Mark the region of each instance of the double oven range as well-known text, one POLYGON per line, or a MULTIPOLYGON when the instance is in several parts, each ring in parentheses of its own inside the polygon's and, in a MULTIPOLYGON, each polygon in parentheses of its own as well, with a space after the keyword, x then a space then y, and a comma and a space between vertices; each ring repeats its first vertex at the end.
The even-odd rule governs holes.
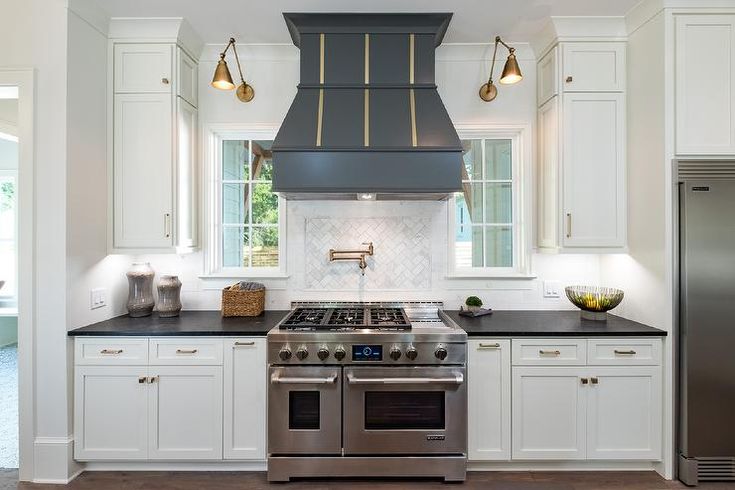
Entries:
POLYGON ((404 477, 440 477, 448 481, 465 480, 467 446, 466 333, 441 311, 441 303, 417 302, 385 303, 321 303, 299 302, 285 319, 267 334, 268 383, 268 481, 287 481, 293 477, 340 477, 355 476, 404 477))

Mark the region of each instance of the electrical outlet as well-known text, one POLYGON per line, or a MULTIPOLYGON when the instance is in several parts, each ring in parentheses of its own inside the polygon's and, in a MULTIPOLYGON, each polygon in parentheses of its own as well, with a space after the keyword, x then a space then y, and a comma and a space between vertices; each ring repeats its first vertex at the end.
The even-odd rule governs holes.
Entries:
POLYGON ((561 292, 562 286, 560 281, 543 281, 543 296, 546 298, 558 298, 561 296, 561 292))
POLYGON ((97 288, 90 291, 90 309, 95 309, 103 307, 107 305, 106 298, 107 294, 107 290, 104 288, 97 288))

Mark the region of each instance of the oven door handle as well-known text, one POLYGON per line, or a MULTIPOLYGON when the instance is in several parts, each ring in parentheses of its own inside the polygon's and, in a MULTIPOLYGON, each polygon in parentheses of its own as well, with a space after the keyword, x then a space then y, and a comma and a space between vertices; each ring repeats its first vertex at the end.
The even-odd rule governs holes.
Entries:
POLYGON ((348 383, 353 384, 392 384, 399 385, 422 384, 460 384, 464 383, 464 377, 460 372, 451 377, 400 377, 378 378, 357 378, 352 374, 350 372, 347 376, 348 383))
POLYGON ((277 374, 273 374, 270 380, 272 384, 332 384, 336 383, 338 377, 337 373, 326 377, 282 377, 277 374))

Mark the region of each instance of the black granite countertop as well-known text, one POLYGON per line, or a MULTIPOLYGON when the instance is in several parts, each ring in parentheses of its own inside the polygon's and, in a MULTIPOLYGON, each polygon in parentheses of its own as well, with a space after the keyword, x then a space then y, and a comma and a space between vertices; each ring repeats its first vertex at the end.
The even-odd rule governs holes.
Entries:
POLYGON ((578 336, 582 337, 599 336, 667 336, 665 331, 613 315, 608 315, 607 321, 593 321, 580 319, 580 311, 529 311, 525 310, 515 311, 503 310, 495 311, 491 314, 474 318, 470 317, 460 316, 458 310, 445 310, 449 317, 467 332, 468 336, 506 336, 510 337, 533 336, 539 337, 550 336, 578 336))
POLYGON ((161 318, 155 313, 151 316, 140 318, 132 318, 127 315, 120 316, 69 331, 68 336, 263 336, 281 320, 289 312, 284 310, 269 310, 256 317, 231 317, 223 318, 219 310, 211 311, 182 311, 179 317, 167 318, 161 318))

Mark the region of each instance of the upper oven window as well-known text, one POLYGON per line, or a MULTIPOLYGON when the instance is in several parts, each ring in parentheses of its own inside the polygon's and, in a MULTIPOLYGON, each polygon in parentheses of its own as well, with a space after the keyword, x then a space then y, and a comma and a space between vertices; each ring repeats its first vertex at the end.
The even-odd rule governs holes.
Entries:
POLYGON ((428 391, 424 392, 416 391, 401 392, 391 391, 369 391, 364 393, 365 407, 365 430, 443 430, 445 426, 445 393, 441 391, 428 391))
POLYGON ((320 391, 289 391, 289 429, 294 430, 320 430, 320 391))

